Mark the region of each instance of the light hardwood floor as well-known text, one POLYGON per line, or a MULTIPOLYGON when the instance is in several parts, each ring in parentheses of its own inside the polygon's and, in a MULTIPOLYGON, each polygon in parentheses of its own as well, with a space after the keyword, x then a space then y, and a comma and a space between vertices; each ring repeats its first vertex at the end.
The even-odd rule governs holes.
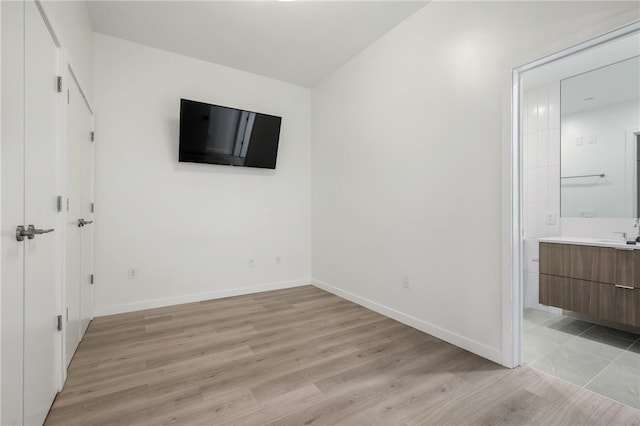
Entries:
POLYGON ((95 424, 134 425, 174 424, 303 425, 405 425, 424 424, 445 425, 480 424, 492 425, 549 424, 640 424, 640 411, 636 410, 526 367, 510 370, 312 286, 296 288, 97 318, 92 322, 70 366, 66 385, 58 396, 47 419, 46 425, 88 425, 95 424))

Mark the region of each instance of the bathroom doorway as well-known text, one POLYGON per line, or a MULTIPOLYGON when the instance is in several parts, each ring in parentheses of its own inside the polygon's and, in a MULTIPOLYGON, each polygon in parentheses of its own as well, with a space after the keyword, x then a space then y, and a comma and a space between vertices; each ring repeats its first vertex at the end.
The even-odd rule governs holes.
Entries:
POLYGON ((639 228, 634 229, 634 218, 640 217, 640 172, 640 140, 635 130, 640 124, 640 87, 635 86, 640 80, 640 22, 628 26, 514 70, 513 103, 514 117, 513 176, 514 248, 512 254, 514 269, 514 294, 520 302, 514 308, 514 352, 517 365, 527 365, 628 405, 640 410, 640 328, 572 309, 584 296, 572 291, 572 282, 560 290, 559 300, 540 299, 541 277, 545 278, 543 288, 558 291, 560 287, 548 287, 547 274, 540 275, 540 241, 563 244, 580 239, 614 240, 624 235, 626 240, 635 239, 639 228), (624 86, 623 75, 632 76, 629 85, 624 86), (599 82, 605 82, 608 86, 599 87, 599 82))

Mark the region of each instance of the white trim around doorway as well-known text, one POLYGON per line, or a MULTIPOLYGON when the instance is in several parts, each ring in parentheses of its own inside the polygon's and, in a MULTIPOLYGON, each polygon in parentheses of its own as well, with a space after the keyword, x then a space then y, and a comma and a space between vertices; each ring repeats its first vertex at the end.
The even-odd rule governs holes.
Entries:
POLYGON ((521 77, 523 73, 624 36, 640 31, 640 20, 632 23, 537 60, 517 67, 512 70, 511 114, 510 175, 510 234, 508 239, 510 255, 509 274, 505 274, 508 290, 503 300, 503 365, 513 368, 522 365, 523 359, 522 335, 523 331, 522 321, 523 315, 523 237, 522 210, 522 159, 521 110, 520 106, 522 95, 521 77))

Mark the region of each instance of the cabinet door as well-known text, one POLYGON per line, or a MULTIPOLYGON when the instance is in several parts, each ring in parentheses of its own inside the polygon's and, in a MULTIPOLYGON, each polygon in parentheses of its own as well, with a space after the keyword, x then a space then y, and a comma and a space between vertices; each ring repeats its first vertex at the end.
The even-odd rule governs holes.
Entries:
POLYGON ((565 270, 563 275, 582 280, 606 283, 614 283, 614 258, 615 250, 611 248, 586 246, 574 245, 570 245, 570 252, 569 268, 565 270))
POLYGON ((563 309, 572 310, 571 278, 568 278, 545 274, 540 274, 539 283, 539 303, 550 306, 558 307, 563 309))
POLYGON ((635 262, 636 254, 634 249, 615 249, 615 284, 627 287, 635 287, 635 262))

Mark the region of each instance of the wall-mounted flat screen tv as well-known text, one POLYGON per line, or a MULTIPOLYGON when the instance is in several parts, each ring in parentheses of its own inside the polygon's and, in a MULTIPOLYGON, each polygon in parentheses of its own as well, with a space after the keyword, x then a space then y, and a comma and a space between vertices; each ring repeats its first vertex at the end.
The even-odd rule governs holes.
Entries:
POLYGON ((191 162, 275 169, 281 124, 281 117, 189 100, 181 99, 180 117, 179 162, 191 162))

